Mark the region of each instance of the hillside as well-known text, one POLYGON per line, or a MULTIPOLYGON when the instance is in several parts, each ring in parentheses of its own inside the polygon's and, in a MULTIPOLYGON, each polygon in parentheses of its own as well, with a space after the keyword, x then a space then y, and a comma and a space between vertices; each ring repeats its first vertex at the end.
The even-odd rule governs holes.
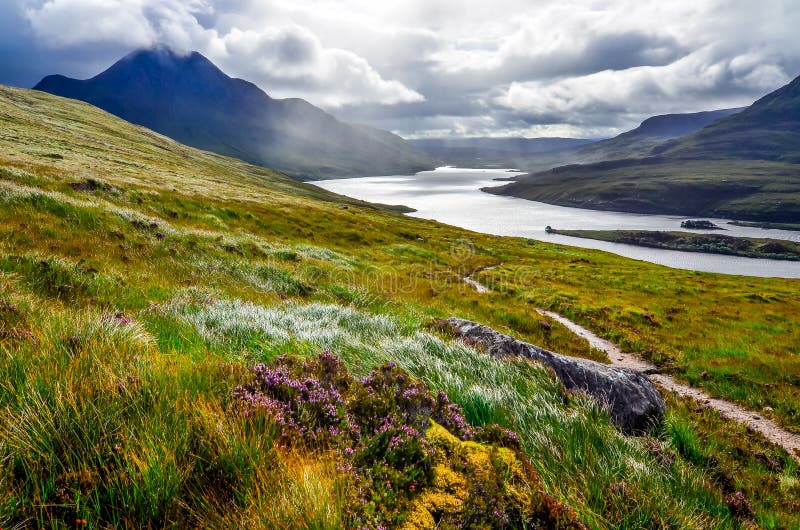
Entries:
POLYGON ((409 173, 432 168, 435 164, 396 135, 364 126, 347 124, 301 99, 273 99, 252 83, 229 77, 196 51, 184 57, 162 48, 135 52, 125 57, 100 74, 88 80, 77 80, 58 75, 46 76, 34 89, 88 102, 128 121, 141 125, 191 146, 242 159, 254 164, 278 169, 296 178, 307 179, 409 173))
POLYGON ((514 183, 485 191, 564 205, 642 213, 672 213, 680 215, 729 217, 742 220, 791 223, 800 222, 800 82, 799 78, 739 112, 713 122, 697 132, 666 142, 651 149, 648 155, 624 152, 624 159, 560 167, 519 178, 514 183))
POLYGON ((765 96, 743 111, 728 118, 712 124, 697 132, 668 143, 654 150, 654 154, 673 158, 696 159, 731 159, 764 160, 795 163, 800 163, 800 76, 787 85, 765 96))
POLYGON ((800 473, 793 457, 693 402, 666 395, 670 407, 663 427, 649 436, 625 437, 614 427, 608 412, 579 393, 566 392, 552 374, 533 362, 495 358, 434 328, 433 319, 455 315, 477 321, 557 352, 602 360, 606 357, 553 320, 537 315, 536 307, 559 312, 658 365, 660 370, 757 411, 800 433, 797 281, 722 276, 669 269, 600 252, 473 233, 339 197, 266 169, 182 145, 81 102, 34 91, 0 88, 0 526, 50 528, 430 528, 688 528, 797 527, 800 473), (481 294, 462 280, 467 274, 492 288, 481 294))
POLYGON ((651 117, 642 122, 638 127, 612 138, 601 140, 566 138, 523 138, 519 137, 497 138, 445 138, 409 140, 412 145, 436 159, 451 165, 466 167, 497 167, 520 168, 527 171, 540 171, 567 164, 582 163, 646 156, 656 147, 671 139, 695 132, 715 121, 741 111, 737 108, 684 114, 670 114, 651 117))
POLYGON ((604 160, 612 160, 646 156, 650 154, 653 148, 662 144, 667 140, 693 133, 722 118, 741 112, 740 108, 681 114, 669 114, 656 116, 646 119, 636 128, 609 139, 597 142, 579 149, 575 154, 574 159, 583 163, 604 160))
POLYGON ((779 223, 797 223, 800 219, 800 165, 761 161, 735 161, 671 160, 658 157, 645 159, 630 159, 560 167, 536 174, 523 176, 504 186, 485 188, 486 192, 517 197, 554 204, 599 210, 618 211, 649 214, 658 213, 685 216, 713 217, 779 223))

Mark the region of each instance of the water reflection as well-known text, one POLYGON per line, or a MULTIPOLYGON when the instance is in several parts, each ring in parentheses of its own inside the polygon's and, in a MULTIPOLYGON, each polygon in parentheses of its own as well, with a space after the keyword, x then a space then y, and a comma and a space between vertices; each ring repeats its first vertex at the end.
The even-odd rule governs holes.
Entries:
MULTIPOLYGON (((800 278, 800 262, 745 258, 701 253, 662 250, 548 234, 543 229, 548 225, 559 229, 626 230, 681 230, 680 223, 685 217, 606 212, 557 206, 510 197, 502 197, 481 192, 479 188, 503 184, 494 180, 516 174, 507 170, 483 170, 456 168, 440 168, 436 170, 408 176, 386 176, 313 182, 321 187, 337 193, 364 200, 389 204, 401 204, 417 209, 412 215, 486 233, 521 237, 607 251, 631 258, 682 269, 752 276, 800 278)), ((800 232, 734 226, 721 219, 710 219, 726 229, 725 235, 780 239, 800 241, 800 232)))

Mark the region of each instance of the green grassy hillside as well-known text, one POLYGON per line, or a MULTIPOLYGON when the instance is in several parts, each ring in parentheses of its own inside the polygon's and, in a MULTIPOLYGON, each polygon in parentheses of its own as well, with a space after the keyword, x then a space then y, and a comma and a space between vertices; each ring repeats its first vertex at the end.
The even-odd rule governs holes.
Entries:
POLYGON ((720 254, 755 258, 800 261, 800 243, 789 241, 773 239, 736 237, 719 234, 702 234, 678 231, 672 232, 636 230, 565 230, 551 229, 549 233, 648 247, 684 251, 720 254))
POLYGON ((582 396, 567 394, 549 373, 532 363, 493 359, 433 329, 433 318, 455 315, 477 320, 555 351, 603 359, 555 322, 543 323, 534 308, 553 309, 659 364, 663 370, 775 419, 789 430, 800 431, 800 377, 797 281, 729 277, 667 269, 598 252, 474 233, 341 198, 267 170, 186 147, 85 104, 31 91, 0 87, 0 527, 80 528, 372 528, 533 527, 596 528, 785 528, 800 525, 795 504, 800 492, 797 462, 751 433, 689 403, 673 400, 664 428, 648 437, 626 438, 613 428, 607 413, 582 396), (474 276, 493 290, 479 295, 460 278, 479 270, 474 276), (369 423, 385 416, 393 422, 378 426, 369 423))
POLYGON ((782 223, 795 223, 800 220, 800 165, 769 161, 697 160, 672 160, 654 157, 646 159, 619 160, 586 165, 563 166, 544 172, 522 177, 504 186, 487 188, 483 191, 561 205, 601 210, 727 218, 782 223))

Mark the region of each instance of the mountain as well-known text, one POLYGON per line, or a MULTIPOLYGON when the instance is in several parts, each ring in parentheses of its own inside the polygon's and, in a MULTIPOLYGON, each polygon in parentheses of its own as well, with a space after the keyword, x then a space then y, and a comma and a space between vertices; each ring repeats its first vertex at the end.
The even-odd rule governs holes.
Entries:
POLYGON ((737 159, 760 160, 800 163, 800 76, 789 84, 763 97, 746 109, 725 119, 713 123, 697 132, 665 144, 655 149, 653 154, 675 158, 692 159, 737 159))
POLYGON ((582 146, 593 143, 595 140, 585 139, 563 138, 552 137, 540 138, 508 137, 494 138, 486 137, 477 137, 473 138, 444 138, 409 140, 412 145, 430 156, 454 165, 466 165, 470 167, 476 167, 506 165, 519 165, 514 162, 524 158, 545 154, 551 154, 574 150, 582 146))
POLYGON ((558 167, 516 179, 513 183, 486 191, 556 204, 604 210, 699 216, 713 216, 770 222, 800 223, 800 77, 760 99, 746 109, 715 121, 700 130, 663 143, 631 158, 629 150, 624 158, 586 164, 576 164, 558 167))
POLYGON ((275 168, 301 179, 411 173, 436 166, 427 156, 417 151, 401 138, 388 132, 364 126, 345 123, 302 99, 273 99, 251 82, 229 77, 201 54, 194 52, 184 56, 162 48, 133 52, 100 74, 88 80, 77 80, 58 75, 47 76, 35 86, 36 90, 88 102, 128 121, 154 130, 186 144, 263 166, 275 168))
POLYGON ((686 135, 697 131, 718 120, 742 111, 742 107, 693 113, 660 115, 646 119, 636 128, 609 139, 596 142, 579 150, 575 155, 583 162, 626 158, 634 156, 646 156, 656 146, 663 143, 667 140, 686 135))
POLYGON ((541 171, 572 163, 590 163, 608 160, 647 156, 653 148, 668 140, 697 131, 711 123, 741 111, 741 108, 735 108, 693 113, 660 115, 648 118, 636 128, 609 139, 600 140, 565 138, 523 138, 519 137, 489 138, 423 139, 409 141, 415 147, 433 157, 449 164, 470 167, 513 167, 534 172, 541 171))

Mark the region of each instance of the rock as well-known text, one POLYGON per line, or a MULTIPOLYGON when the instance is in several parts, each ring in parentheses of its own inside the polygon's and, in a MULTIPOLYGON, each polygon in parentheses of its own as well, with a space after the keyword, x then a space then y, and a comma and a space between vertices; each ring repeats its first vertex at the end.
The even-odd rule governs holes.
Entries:
POLYGON ((602 364, 594 361, 561 355, 515 339, 484 325, 458 318, 443 319, 436 323, 441 329, 450 330, 469 344, 480 346, 494 357, 523 357, 537 361, 552 369, 567 389, 583 391, 600 403, 608 406, 612 420, 625 434, 643 434, 660 425, 666 408, 662 396, 648 377, 634 370, 602 364))

